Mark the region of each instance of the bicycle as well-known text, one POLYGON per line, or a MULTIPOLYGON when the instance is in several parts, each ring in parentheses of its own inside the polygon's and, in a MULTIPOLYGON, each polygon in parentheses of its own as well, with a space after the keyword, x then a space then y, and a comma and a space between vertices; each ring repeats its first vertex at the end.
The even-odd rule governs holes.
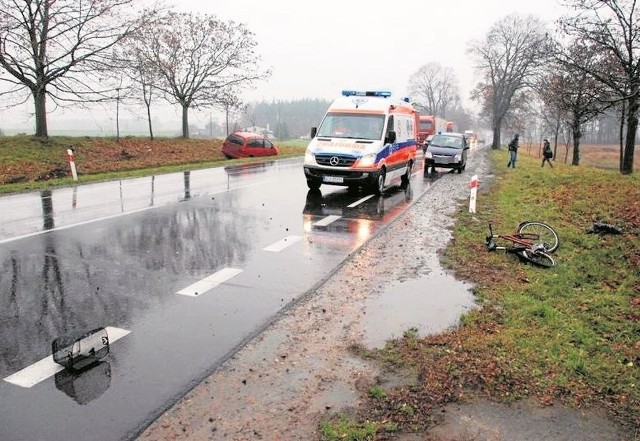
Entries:
POLYGON ((533 221, 525 221, 520 223, 515 233, 511 234, 493 234, 491 222, 489 225, 489 234, 486 238, 487 251, 503 250, 507 252, 513 253, 523 260, 538 266, 546 268, 550 268, 556 265, 555 260, 549 255, 559 247, 559 239, 557 234, 553 228, 543 222, 533 221), (512 242, 513 243, 503 246, 498 246, 495 239, 499 239, 512 242))

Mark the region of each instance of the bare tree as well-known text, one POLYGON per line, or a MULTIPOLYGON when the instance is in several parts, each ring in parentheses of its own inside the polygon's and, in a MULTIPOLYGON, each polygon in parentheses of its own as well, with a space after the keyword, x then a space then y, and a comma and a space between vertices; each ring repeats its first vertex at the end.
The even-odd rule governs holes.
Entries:
POLYGON ((150 139, 154 140, 151 111, 151 106, 155 93, 158 89, 161 79, 154 63, 149 59, 146 49, 146 42, 149 41, 150 35, 148 31, 149 26, 144 26, 128 38, 122 41, 114 54, 114 60, 118 63, 119 71, 128 78, 130 85, 130 89, 134 89, 138 91, 130 96, 138 96, 137 101, 144 104, 146 111, 146 116, 150 139))
MULTIPOLYGON (((0 66, 5 70, 0 76, 0 80, 13 86, 2 95, 13 95, 27 89, 34 102, 36 127, 35 136, 48 138, 47 115, 47 96, 57 104, 77 100, 86 101, 98 91, 95 71, 111 63, 107 58, 112 47, 139 27, 143 21, 153 16, 153 11, 147 10, 143 12, 136 9, 137 0, 0 0, 0 66)), ((23 94, 20 103, 28 100, 29 94, 23 94)))
POLYGON ((409 92, 414 100, 421 108, 425 113, 445 118, 451 101, 459 98, 457 78, 452 68, 443 66, 436 62, 429 62, 417 70, 409 79, 409 92))
POLYGON ((565 115, 567 124, 571 130, 573 149, 572 165, 579 166, 580 156, 580 146, 582 135, 582 127, 612 105, 610 90, 587 73, 596 65, 600 65, 606 62, 596 48, 579 41, 571 41, 567 48, 559 47, 554 53, 554 58, 560 62, 554 65, 551 77, 546 86, 549 101, 553 101, 553 106, 565 115))
POLYGON ((565 111, 557 95, 558 91, 562 89, 562 76, 557 73, 556 64, 551 69, 541 74, 535 87, 537 93, 541 104, 541 110, 540 114, 543 122, 543 128, 546 128, 553 133, 553 142, 554 158, 558 158, 557 153, 558 141, 564 121, 568 119, 565 111))
POLYGON ((518 90, 514 95, 502 122, 502 128, 514 133, 519 133, 521 144, 527 139, 530 142, 532 138, 537 135, 538 125, 538 115, 539 103, 533 92, 530 88, 518 90))
POLYGON ((206 108, 215 105, 218 101, 221 93, 226 89, 251 85, 253 81, 266 78, 271 72, 261 69, 260 60, 254 51, 257 44, 252 33, 244 25, 233 22, 223 22, 211 15, 204 15, 170 12, 159 26, 154 27, 151 31, 152 36, 149 41, 148 55, 162 80, 158 85, 170 102, 180 105, 182 110, 182 138, 189 138, 188 113, 190 108, 206 108))
POLYGON ((542 59, 546 34, 541 20, 533 16, 521 16, 517 14, 512 14, 505 17, 491 27, 484 40, 471 42, 467 51, 475 61, 475 67, 482 78, 473 95, 482 101, 484 106, 491 114, 491 122, 493 133, 492 149, 500 149, 500 142, 502 122, 510 107, 514 96, 518 91, 528 86, 530 78, 540 63, 542 59))
POLYGON ((610 62, 582 68, 586 73, 613 89, 625 101, 627 129, 620 172, 624 174, 632 174, 635 143, 638 126, 638 115, 640 108, 640 19, 636 6, 636 1, 620 0, 565 0, 564 3, 575 11, 575 15, 562 19, 561 24, 563 31, 579 40, 592 44, 597 50, 606 55, 610 62))
POLYGON ((232 116, 239 113, 244 113, 247 109, 247 105, 242 102, 236 91, 232 88, 227 88, 226 90, 220 91, 214 104, 214 107, 224 111, 225 115, 225 121, 226 135, 230 135, 230 128, 229 121, 232 116))

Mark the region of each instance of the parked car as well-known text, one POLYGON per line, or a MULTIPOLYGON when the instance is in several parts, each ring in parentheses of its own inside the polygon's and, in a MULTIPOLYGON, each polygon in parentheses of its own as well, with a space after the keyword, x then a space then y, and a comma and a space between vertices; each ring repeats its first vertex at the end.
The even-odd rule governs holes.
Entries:
POLYGON ((227 136, 220 151, 229 159, 250 157, 274 156, 280 154, 277 146, 268 138, 256 133, 237 131, 227 136))
POLYGON ((466 167, 467 156, 469 145, 467 138, 464 134, 455 132, 447 132, 434 135, 425 152, 424 165, 424 173, 427 174, 430 167, 432 173, 435 172, 435 167, 448 168, 455 169, 460 174, 466 167))

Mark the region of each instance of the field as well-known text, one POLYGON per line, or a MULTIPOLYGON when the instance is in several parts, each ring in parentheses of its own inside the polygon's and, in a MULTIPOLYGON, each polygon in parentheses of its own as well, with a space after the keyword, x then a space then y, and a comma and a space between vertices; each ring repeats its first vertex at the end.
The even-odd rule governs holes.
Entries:
MULTIPOLYGON (((610 170, 619 170, 620 156, 620 145, 604 145, 582 144, 580 148, 580 165, 600 168, 610 170)), ((557 148, 556 157, 553 161, 571 165, 573 152, 573 147, 559 144, 557 148)), ((519 150, 519 154, 526 154, 530 156, 542 159, 541 152, 541 146, 528 143, 523 143, 519 150)), ((640 150, 636 147, 634 154, 634 171, 640 171, 640 150)))

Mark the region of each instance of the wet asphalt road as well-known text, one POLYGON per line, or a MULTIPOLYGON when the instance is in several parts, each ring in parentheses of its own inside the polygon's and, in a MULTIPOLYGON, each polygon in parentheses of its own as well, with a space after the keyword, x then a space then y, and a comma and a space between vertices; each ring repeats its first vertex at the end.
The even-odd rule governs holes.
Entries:
POLYGON ((325 279, 349 255, 424 193, 436 177, 424 178, 419 164, 408 188, 392 187, 379 197, 362 192, 352 193, 341 187, 322 186, 321 195, 307 192, 300 160, 285 160, 250 166, 211 169, 105 183, 0 198, 0 379, 0 440, 130 439, 275 318, 279 313, 325 279), (79 373, 51 370, 51 343, 57 336, 109 326, 112 352, 97 366, 79 373))

